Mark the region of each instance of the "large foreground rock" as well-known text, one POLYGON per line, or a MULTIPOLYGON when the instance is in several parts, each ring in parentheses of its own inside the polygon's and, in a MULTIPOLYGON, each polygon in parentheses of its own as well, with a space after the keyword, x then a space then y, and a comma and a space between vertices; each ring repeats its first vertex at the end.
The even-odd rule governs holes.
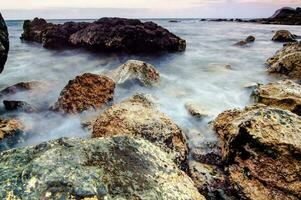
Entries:
POLYGON ((269 65, 268 72, 274 74, 278 74, 283 75, 290 78, 297 79, 301 79, 301 42, 297 42, 293 43, 289 43, 285 45, 284 46, 281 50, 277 51, 275 55, 267 60, 267 64, 269 65))
POLYGON ((286 30, 280 30, 276 32, 272 39, 273 41, 282 42, 296 42, 295 36, 288 31, 286 30))
POLYGON ((8 32, 6 24, 0 12, 0 74, 3 70, 4 66, 6 62, 9 49, 9 43, 8 32))
POLYGON ((89 73, 85 73, 85 74, 78 76, 74 79, 69 82, 62 91, 57 101, 52 108, 52 110, 61 112, 65 113, 74 114, 82 112, 86 110, 97 109, 101 108, 103 106, 113 100, 115 85, 114 81, 107 77, 89 73))
POLYGON ((282 109, 289 110, 298 115, 301 115, 301 86, 298 84, 292 81, 288 80, 282 80, 284 81, 280 81, 266 84, 265 85, 259 84, 254 91, 252 95, 257 103, 262 103, 269 106, 277 107, 282 109))
POLYGON ((187 153, 188 155, 188 148, 186 142, 186 137, 179 127, 166 115, 158 111, 152 103, 148 100, 146 96, 141 95, 137 95, 129 99, 114 105, 98 117, 93 126, 92 137, 109 137, 113 135, 128 135, 145 138, 160 147, 166 152, 168 152, 181 167, 185 168, 187 153))
POLYGON ((111 76, 114 81, 118 84, 122 84, 128 81, 133 81, 137 80, 143 85, 149 87, 157 86, 159 84, 160 80, 160 74, 159 74, 154 66, 145 62, 137 60, 129 60, 124 64, 119 67, 115 70, 113 71, 111 76))
POLYGON ((0 151, 4 150, 12 146, 16 143, 17 143, 18 137, 25 129, 25 127, 19 120, 15 119, 6 119, 0 118, 0 151))
POLYGON ((21 37, 23 40, 39 42, 46 48, 55 48, 78 47, 86 48, 101 51, 118 51, 135 53, 146 52, 150 52, 169 51, 167 52, 182 51, 186 49, 186 42, 162 27, 152 22, 146 22, 144 23, 139 20, 134 19, 114 18, 103 18, 91 23, 80 22, 82 23, 69 22, 62 24, 56 24, 48 23, 43 19, 36 18, 31 21, 25 21, 23 27, 24 31, 21 37))
POLYGON ((227 167, 230 180, 238 189, 238 193, 244 198, 257 200, 272 199, 301 199, 301 182, 300 178, 301 170, 301 162, 300 158, 301 152, 301 119, 299 116, 287 111, 262 105, 257 105, 241 110, 232 110, 226 111, 219 115, 214 123, 214 127, 219 137, 221 144, 223 161, 227 163, 227 167))
POLYGON ((22 199, 26 200, 35 199, 126 199, 159 199, 202 200, 205 198, 199 194, 192 181, 184 172, 180 171, 167 154, 154 145, 143 139, 134 139, 126 137, 115 137, 104 139, 94 139, 84 140, 75 138, 71 139, 64 138, 49 142, 43 143, 37 146, 14 149, 1 153, 0 168, 1 172, 0 179, 0 199, 22 199))

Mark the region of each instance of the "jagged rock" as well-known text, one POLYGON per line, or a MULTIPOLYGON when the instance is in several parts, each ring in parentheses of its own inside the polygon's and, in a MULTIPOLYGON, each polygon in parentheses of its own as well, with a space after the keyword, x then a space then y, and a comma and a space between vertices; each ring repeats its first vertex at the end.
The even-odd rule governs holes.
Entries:
POLYGON ((64 138, 40 144, 36 146, 14 149, 0 153, 0 170, 6 173, 1 173, 0 178, 0 198, 3 199, 10 197, 27 200, 32 199, 106 199, 111 200, 116 199, 162 199, 201 200, 205 199, 196 189, 191 179, 183 172, 179 170, 166 153, 159 148, 147 141, 142 139, 135 139, 127 137, 115 137, 103 139, 90 139, 86 140, 75 138, 64 138))
POLYGON ((23 26, 24 32, 21 38, 28 41, 35 41, 43 44, 44 47, 49 48, 56 48, 79 47, 91 49, 99 51, 118 51, 135 53, 148 52, 155 52, 166 51, 170 52, 177 51, 184 51, 186 47, 186 41, 169 32, 169 31, 152 22, 146 22, 144 23, 139 20, 134 19, 114 18, 103 18, 91 23, 82 23, 68 22, 64 24, 56 24, 48 23, 43 19, 36 18, 32 21, 25 21, 23 26))
POLYGON ((284 42, 294 42, 296 41, 295 36, 288 31, 286 30, 280 30, 276 32, 272 39, 273 41, 284 42))
POLYGON ((118 84, 121 84, 127 82, 125 81, 134 80, 139 80, 144 86, 151 87, 156 86, 159 84, 160 80, 160 76, 156 69, 153 65, 137 60, 129 60, 124 64, 119 67, 115 70, 113 72, 111 76, 114 81, 118 84))
POLYGON ((193 148, 191 151, 191 155, 194 160, 199 162, 202 163, 213 165, 217 165, 221 166, 223 163, 222 164, 221 150, 219 146, 215 143, 211 142, 206 142, 208 143, 203 143, 196 148, 193 148))
POLYGON ((113 100, 115 85, 114 81, 107 77, 89 73, 84 74, 76 77, 68 83, 62 91, 57 101, 51 109, 55 111, 58 111, 66 113, 73 114, 79 113, 91 109, 98 109, 113 100))
POLYGON ((301 78, 301 45, 300 41, 295 43, 289 43, 285 45, 284 46, 281 50, 277 51, 275 55, 267 60, 267 64, 269 65, 268 72, 273 74, 275 73, 279 74, 284 75, 290 78, 299 79, 301 78))
POLYGON ((25 129, 25 127, 19 120, 15 119, 6 119, 0 118, 0 151, 6 149, 16 143, 16 141, 19 136, 25 129))
POLYGON ((7 111, 20 111, 28 113, 38 112, 38 109, 28 103, 24 101, 16 101, 8 100, 4 100, 3 102, 4 106, 7 111))
POLYGON ((207 117, 211 115, 210 114, 202 108, 195 104, 191 103, 187 103, 186 102, 185 107, 190 114, 194 117, 198 119, 202 119, 207 117))
POLYGON ((244 110, 232 110, 226 111, 219 115, 214 122, 214 128, 220 138, 223 161, 227 163, 230 180, 235 186, 242 197, 249 199, 301 199, 301 181, 299 177, 301 173, 301 163, 300 159, 301 151, 301 118, 291 112, 263 105, 256 105, 254 106, 245 108, 244 110))
POLYGON ((3 70, 6 62, 9 49, 9 36, 6 24, 0 12, 0 74, 3 70))
POLYGON ((0 97, 5 96, 7 96, 15 94, 18 92, 27 91, 37 88, 41 86, 41 83, 37 81, 32 81, 28 82, 21 82, 8 87, 0 91, 0 97))
POLYGON ((301 115, 301 86, 298 84, 292 81, 288 80, 282 80, 284 81, 280 81, 266 84, 266 85, 259 84, 255 90, 254 90, 252 95, 257 103, 262 103, 269 106, 277 107, 282 109, 289 110, 296 114, 301 115))
POLYGON ((244 40, 242 40, 234 44, 236 46, 244 46, 255 41, 255 37, 253 36, 249 36, 244 40))
POLYGON ((185 135, 179 127, 167 116, 156 109, 153 103, 150 102, 146 96, 140 94, 113 106, 100 115, 94 124, 93 127, 92 137, 109 137, 113 135, 128 135, 145 138, 162 148, 166 152, 168 152, 176 163, 185 169, 186 160, 188 152, 185 135))

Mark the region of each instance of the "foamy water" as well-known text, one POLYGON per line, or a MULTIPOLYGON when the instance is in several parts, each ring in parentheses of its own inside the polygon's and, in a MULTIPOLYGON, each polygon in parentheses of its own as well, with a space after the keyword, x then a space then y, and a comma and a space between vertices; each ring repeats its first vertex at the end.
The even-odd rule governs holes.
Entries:
MULTIPOLYGON (((270 41, 275 31, 281 29, 286 29, 297 35, 301 35, 300 27, 220 22, 201 22, 197 20, 183 20, 179 23, 170 23, 166 20, 153 20, 187 41, 187 48, 185 52, 159 55, 141 55, 137 56, 122 54, 104 54, 88 52, 83 50, 49 50, 42 48, 40 44, 21 42, 19 38, 22 32, 22 21, 7 21, 10 37, 10 48, 9 57, 4 70, 0 77, 0 89, 19 82, 37 80, 51 83, 51 90, 44 93, 40 91, 33 96, 23 92, 5 99, 18 100, 24 100, 34 105, 51 106, 57 99, 61 90, 67 83, 71 79, 78 75, 88 72, 100 74, 116 68, 129 59, 139 59, 150 63, 156 66, 162 77, 161 85, 157 88, 149 89, 136 85, 118 86, 115 91, 114 104, 139 92, 149 93, 156 97, 159 109, 171 117, 186 133, 192 146, 208 140, 215 140, 215 136, 206 124, 224 110, 234 108, 241 108, 252 103, 250 97, 250 90, 246 90, 244 86, 255 82, 266 83, 276 79, 266 74, 265 60, 281 48, 282 44, 270 41), (210 117, 201 122, 194 119, 188 114, 184 106, 186 102, 194 103, 204 108, 207 112, 212 113, 210 117), (245 48, 233 46, 234 43, 249 36, 253 34, 256 38, 255 43, 245 48), (232 70, 223 68, 227 64, 232 65, 232 70)), ((21 142, 17 146, 30 145, 65 136, 71 136, 90 137, 89 132, 80 128, 81 117, 76 116, 66 117, 45 111, 37 114, 11 113, 2 112, 4 116, 8 115, 16 117, 23 121, 31 130, 26 140, 21 142)), ((53 23, 62 23, 64 20, 57 20, 53 23)), ((91 113, 84 113, 85 117, 91 113)), ((3 104, 0 108, 3 112, 3 104)))

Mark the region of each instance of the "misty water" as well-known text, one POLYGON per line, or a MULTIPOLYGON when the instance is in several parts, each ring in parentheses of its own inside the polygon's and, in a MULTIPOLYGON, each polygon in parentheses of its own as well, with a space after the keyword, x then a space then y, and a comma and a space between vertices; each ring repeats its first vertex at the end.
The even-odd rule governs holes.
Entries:
MULTIPOLYGON (((197 145, 204 141, 215 140, 215 136, 207 124, 225 109, 240 108, 252 103, 250 96, 251 91, 243 87, 253 83, 266 83, 277 79, 267 74, 265 63, 266 59, 274 54, 283 44, 270 41, 275 31, 281 29, 286 29, 297 35, 301 35, 300 27, 288 26, 264 25, 245 23, 217 22, 201 22, 197 20, 183 20, 179 23, 170 23, 166 20, 153 20, 154 21, 187 41, 187 48, 185 52, 156 55, 103 54, 81 50, 46 50, 39 44, 23 42, 19 39, 22 32, 23 21, 7 21, 10 38, 10 48, 9 57, 4 70, 0 77, 0 89, 22 81, 42 81, 50 85, 50 89, 43 89, 31 92, 23 92, 4 98, 10 100, 22 100, 36 106, 48 107, 54 104, 58 97, 60 92, 70 79, 87 72, 99 74, 107 72, 118 67, 129 59, 139 59, 155 65, 161 76, 162 80, 159 88, 146 88, 137 84, 127 84, 116 88, 114 96, 114 104, 119 102, 137 93, 145 93, 152 94, 160 110, 165 113, 181 127, 187 135, 192 146, 197 145), (184 107, 185 103, 193 103, 205 109, 211 116, 202 121, 198 121, 190 116, 184 107), (249 35, 254 35, 257 41, 245 48, 233 46, 234 43, 247 37, 249 35), (226 64, 231 65, 232 69, 225 69, 226 64)), ((92 115, 98 114, 103 111, 83 113, 79 116, 62 116, 48 111, 32 114, 18 113, 14 112, 10 113, 4 111, 3 104, 1 110, 3 117, 11 116, 20 119, 26 126, 28 130, 25 140, 20 141, 16 146, 22 146, 34 144, 61 137, 77 136, 82 137, 90 137, 90 132, 81 128, 81 121, 92 115)), ((55 23, 63 23, 65 20, 51 20, 55 23)))

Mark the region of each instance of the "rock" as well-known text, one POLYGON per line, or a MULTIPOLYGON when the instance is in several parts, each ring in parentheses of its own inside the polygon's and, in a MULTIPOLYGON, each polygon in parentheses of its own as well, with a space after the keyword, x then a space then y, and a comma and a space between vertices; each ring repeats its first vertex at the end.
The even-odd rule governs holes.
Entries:
POLYGON ((93 74, 89 73, 84 74, 76 77, 68 83, 62 91, 57 101, 51 109, 55 111, 59 111, 65 113, 74 114, 82 112, 86 110, 93 109, 99 109, 106 104, 113 100, 115 85, 114 81, 107 77, 93 74))
POLYGON ((234 44, 236 46, 244 46, 255 41, 255 37, 253 36, 249 36, 244 40, 242 40, 234 44))
POLYGON ((297 79, 301 79, 301 45, 300 41, 295 43, 289 43, 284 46, 281 50, 277 51, 275 55, 267 60, 267 64, 269 65, 268 72, 272 74, 280 74, 290 78, 297 79))
POLYGON ((282 109, 289 110, 294 113, 298 115, 301 115, 301 86, 298 84, 292 81, 288 80, 282 80, 284 81, 280 81, 266 84, 266 85, 259 84, 255 90, 254 90, 252 95, 254 98, 255 102, 264 104, 270 106, 277 107, 282 109))
POLYGON ((21 134, 22 134, 25 129, 24 125, 18 120, 16 119, 8 119, 0 118, 0 151, 2 151, 12 146, 16 143, 16 141, 20 135, 21 134))
POLYGON ((3 70, 6 62, 9 49, 9 36, 6 24, 0 12, 0 74, 3 70))
POLYGON ((243 198, 252 199, 301 199, 301 181, 299 177, 301 170, 301 163, 300 159, 301 151, 301 118, 293 113, 277 108, 269 107, 262 105, 255 105, 241 110, 232 110, 226 111, 219 115, 214 122, 214 127, 219 137, 221 143, 222 157, 228 168, 229 177, 232 184, 236 185, 235 188, 240 188, 238 191, 243 198))
POLYGON ((35 89, 41 86, 41 83, 37 81, 31 81, 29 82, 21 82, 8 87, 0 91, 0 97, 5 96, 7 96, 15 94, 18 92, 27 91, 34 89, 35 89))
POLYGON ((187 103, 186 102, 185 107, 190 114, 194 117, 198 119, 203 119, 211 115, 203 109, 195 104, 191 103, 187 103))
POLYGON ((153 65, 137 60, 129 60, 124 64, 119 67, 115 70, 113 72, 111 78, 118 84, 122 84, 126 82, 127 81, 133 80, 137 80, 141 82, 144 86, 151 87, 156 86, 159 84, 160 80, 160 76, 156 69, 153 65))
POLYGON ((207 142, 200 145, 197 148, 193 148, 191 151, 191 155, 194 160, 199 162, 211 165, 215 165, 222 166, 223 162, 222 164, 221 150, 219 146, 215 143, 211 142, 207 142))
POLYGON ((146 96, 140 94, 113 106, 100 115, 94 124, 93 128, 92 137, 110 137, 113 135, 128 135, 145 138, 160 147, 171 156, 176 163, 180 165, 183 169, 185 168, 188 151, 187 143, 185 135, 179 127, 167 116, 156 109, 153 103, 150 102, 146 96))
POLYGON ((182 21, 179 20, 169 20, 170 23, 178 23, 182 21))
POLYGON ((178 37, 162 27, 152 22, 146 22, 144 23, 139 20, 134 19, 114 18, 102 18, 91 23, 79 22, 80 23, 68 22, 64 24, 56 24, 48 23, 43 19, 36 18, 31 21, 25 21, 23 26, 24 32, 21 37, 23 40, 39 42, 46 48, 68 48, 72 47, 85 48, 103 52, 114 51, 134 53, 142 53, 168 51, 166 52, 184 51, 186 47, 186 41, 178 37))
POLYGON ((34 107, 28 103, 24 101, 16 101, 8 100, 4 100, 3 102, 4 106, 7 111, 19 111, 29 113, 38 112, 38 109, 34 107))
POLYGON ((15 199, 107 199, 177 199, 190 200, 188 199, 200 200, 205 199, 197 190, 191 180, 184 172, 180 171, 167 154, 154 145, 147 141, 142 139, 135 139, 127 137, 114 137, 103 139, 89 139, 85 140, 76 138, 63 138, 33 146, 10 150, 1 153, 0 170, 6 173, 1 173, 0 178, 0 199, 7 199, 9 195, 15 199))
POLYGON ((276 32, 272 39, 273 41, 282 42, 296 42, 297 40, 296 41, 295 36, 288 31, 286 30, 280 30, 276 32))
POLYGON ((235 195, 234 190, 229 182, 228 178, 225 175, 222 169, 213 165, 210 165, 193 161, 189 161, 189 171, 190 175, 196 186, 202 195, 203 194, 208 200, 223 199, 238 199, 234 197, 235 195))

